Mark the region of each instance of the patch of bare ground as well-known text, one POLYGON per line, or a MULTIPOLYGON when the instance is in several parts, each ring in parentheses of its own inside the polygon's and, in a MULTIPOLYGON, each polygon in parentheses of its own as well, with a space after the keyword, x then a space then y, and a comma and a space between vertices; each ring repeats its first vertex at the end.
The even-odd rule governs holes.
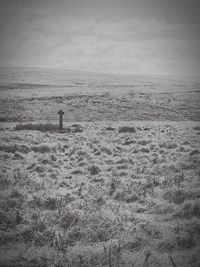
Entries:
POLYGON ((25 129, 19 131, 7 130, 1 131, 0 144, 0 163, 1 167, 0 180, 0 266, 6 266, 130 266, 199 266, 200 228, 200 160, 199 156, 200 146, 200 141, 197 134, 198 127, 172 124, 143 126, 132 123, 126 124, 105 123, 100 124, 90 123, 80 125, 82 130, 78 131, 62 133, 34 131, 25 129))

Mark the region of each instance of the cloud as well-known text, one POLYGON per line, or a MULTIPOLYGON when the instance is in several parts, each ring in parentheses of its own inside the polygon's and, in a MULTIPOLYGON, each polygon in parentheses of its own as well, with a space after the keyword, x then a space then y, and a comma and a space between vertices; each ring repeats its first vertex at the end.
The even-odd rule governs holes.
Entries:
POLYGON ((105 23, 105 22, 100 23, 96 26, 95 33, 99 35, 108 36, 124 36, 128 35, 129 36, 138 34, 143 33, 152 32, 150 33, 155 32, 159 33, 165 26, 165 23, 156 19, 153 18, 144 20, 145 19, 137 18, 132 18, 127 20, 118 22, 105 23))
POLYGON ((187 73, 194 74, 199 72, 200 52, 199 53, 200 33, 200 24, 185 25, 182 23, 170 24, 156 18, 145 18, 135 17, 120 21, 98 21, 92 18, 88 18, 72 17, 57 13, 48 8, 37 7, 33 7, 29 5, 7 6, 1 7, 0 18, 1 39, 0 54, 1 64, 10 65, 23 65, 51 67, 59 67, 121 73, 150 73, 171 74, 182 74, 187 73))
MULTIPOLYGON (((83 36, 79 37, 72 37, 69 42, 65 45, 56 49, 49 59, 52 66, 56 62, 57 66, 76 68, 90 70, 104 71, 122 73, 148 73, 150 69, 152 73, 163 73, 162 65, 165 72, 168 65, 168 73, 175 74, 179 72, 179 70, 183 70, 188 69, 183 65, 187 63, 187 64, 191 65, 194 61, 198 62, 199 58, 195 58, 198 54, 193 52, 198 50, 198 44, 191 46, 178 39, 160 39, 145 41, 122 41, 104 40, 98 37, 90 36, 83 36), (195 50, 191 50, 192 47, 195 50)), ((193 71, 190 66, 190 72, 193 71)))

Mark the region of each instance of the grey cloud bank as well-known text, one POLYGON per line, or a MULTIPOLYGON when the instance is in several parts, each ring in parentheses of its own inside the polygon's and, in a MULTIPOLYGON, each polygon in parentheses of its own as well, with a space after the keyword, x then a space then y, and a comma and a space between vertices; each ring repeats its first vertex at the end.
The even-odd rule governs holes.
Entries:
POLYGON ((148 74, 193 75, 198 75, 200 68, 200 54, 199 50, 200 38, 200 23, 198 15, 199 5, 197 1, 158 1, 154 0, 148 1, 93 1, 89 0, 81 1, 0 1, 0 27, 1 31, 0 52, 1 66, 31 66, 63 68, 98 71, 103 72, 135 74, 135 73, 148 74))

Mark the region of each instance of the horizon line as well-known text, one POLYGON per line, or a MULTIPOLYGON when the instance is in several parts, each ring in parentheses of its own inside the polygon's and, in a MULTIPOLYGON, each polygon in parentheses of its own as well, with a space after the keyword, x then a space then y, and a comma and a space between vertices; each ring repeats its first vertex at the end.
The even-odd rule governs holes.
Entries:
POLYGON ((118 75, 123 76, 152 76, 163 77, 163 76, 167 78, 167 77, 172 78, 182 77, 182 78, 186 77, 191 78, 199 78, 200 80, 200 76, 199 75, 183 74, 168 74, 150 73, 129 73, 111 72, 96 71, 90 70, 77 69, 62 67, 57 67, 35 66, 22 66, 18 65, 13 66, 7 65, 0 65, 0 68, 17 68, 40 69, 56 70, 61 71, 68 71, 81 72, 99 74, 110 75, 114 75, 114 76, 118 75))

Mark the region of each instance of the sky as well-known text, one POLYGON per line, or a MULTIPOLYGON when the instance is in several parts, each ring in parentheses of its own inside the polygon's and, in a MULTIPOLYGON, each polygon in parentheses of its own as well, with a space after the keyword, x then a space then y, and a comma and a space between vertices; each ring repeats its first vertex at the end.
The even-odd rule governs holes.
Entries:
POLYGON ((188 0, 53 0, 0 0, 0 66, 44 67, 94 71, 97 72, 127 74, 137 74, 186 75, 199 75, 200 71, 200 0, 188 0))

